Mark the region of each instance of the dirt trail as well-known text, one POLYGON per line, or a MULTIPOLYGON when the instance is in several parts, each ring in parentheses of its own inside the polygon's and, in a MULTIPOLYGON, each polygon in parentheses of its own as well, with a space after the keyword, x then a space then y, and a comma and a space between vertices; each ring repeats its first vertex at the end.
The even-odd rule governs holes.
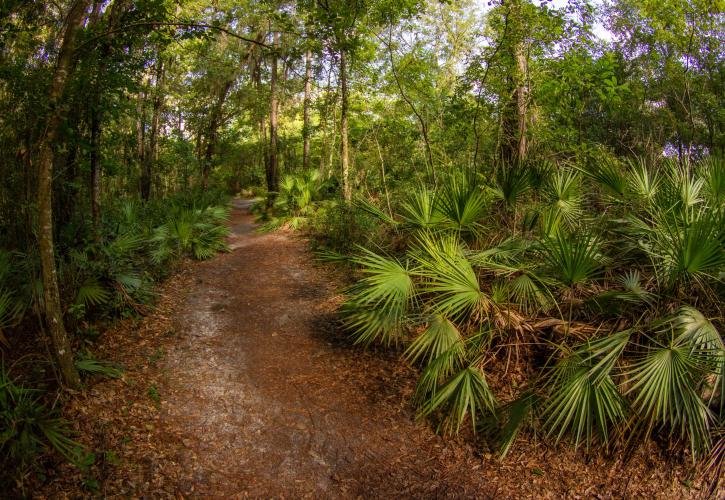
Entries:
POLYGON ((184 473, 163 479, 164 463, 154 464, 166 491, 174 490, 174 496, 231 498, 248 496, 336 498, 341 497, 468 497, 485 498, 560 497, 574 494, 612 496, 663 494, 679 495, 675 479, 639 461, 626 467, 594 458, 588 464, 569 448, 550 449, 529 445, 517 449, 503 464, 466 440, 441 439, 424 423, 415 423, 409 401, 416 376, 391 354, 371 353, 352 348, 339 340, 332 314, 336 306, 335 283, 324 270, 313 267, 304 240, 281 232, 257 234, 246 202, 235 202, 231 224, 230 252, 193 267, 190 291, 174 308, 176 340, 164 358, 158 432, 180 441, 172 463, 184 473))
POLYGON ((184 436, 183 466, 192 470, 193 484, 186 484, 183 493, 222 496, 235 494, 334 497, 342 495, 413 493, 422 486, 427 494, 462 492, 440 480, 441 471, 429 466, 432 457, 410 446, 424 435, 441 447, 440 439, 413 423, 411 416, 397 414, 385 398, 374 368, 368 371, 372 380, 357 380, 365 377, 359 352, 335 345, 325 334, 334 304, 334 290, 319 270, 312 267, 303 241, 282 233, 257 234, 244 202, 236 202, 233 212, 230 245, 232 252, 197 266, 194 287, 176 320, 176 328, 186 339, 167 356, 165 367, 167 375, 162 420, 184 436))

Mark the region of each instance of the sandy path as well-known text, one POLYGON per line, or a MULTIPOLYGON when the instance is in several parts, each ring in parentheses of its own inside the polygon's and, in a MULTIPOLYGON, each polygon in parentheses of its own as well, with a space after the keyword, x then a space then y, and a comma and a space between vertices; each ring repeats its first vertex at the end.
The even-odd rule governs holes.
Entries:
POLYGON ((412 493, 410 482, 424 480, 427 493, 453 493, 452 486, 438 482, 436 467, 426 467, 431 458, 415 451, 405 436, 410 433, 423 434, 437 443, 440 439, 413 423, 410 415, 395 414, 381 393, 372 392, 349 374, 359 368, 359 353, 337 347, 325 339, 320 327, 333 307, 334 292, 320 271, 311 267, 303 241, 281 233, 255 234, 251 216, 246 214, 244 203, 237 202, 233 211, 231 252, 198 266, 194 286, 177 320, 176 330, 185 334, 179 346, 168 354, 165 367, 168 376, 162 419, 184 437, 183 466, 192 469, 193 484, 187 484, 185 493, 222 496, 235 494, 300 496, 325 496, 412 493), (408 470, 417 464, 414 478, 408 470))

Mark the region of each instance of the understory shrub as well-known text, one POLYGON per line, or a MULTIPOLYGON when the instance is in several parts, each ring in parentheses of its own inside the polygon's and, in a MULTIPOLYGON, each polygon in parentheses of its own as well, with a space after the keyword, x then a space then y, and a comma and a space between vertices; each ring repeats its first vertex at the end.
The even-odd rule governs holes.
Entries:
POLYGON ((77 462, 82 452, 80 445, 75 441, 68 422, 58 416, 54 410, 48 408, 43 401, 44 392, 19 385, 13 381, 4 366, 0 366, 0 466, 0 484, 9 484, 13 478, 33 465, 33 460, 40 452, 53 449, 72 462, 77 462))
POLYGON ((711 158, 698 164, 637 160, 621 163, 608 159, 587 168, 569 168, 544 162, 499 173, 492 181, 463 172, 450 175, 434 189, 423 185, 409 192, 392 215, 369 200, 357 205, 397 237, 384 244, 359 246, 352 259, 362 277, 348 289, 342 314, 356 344, 405 345, 405 358, 421 369, 415 400, 420 418, 432 418, 442 431, 456 433, 467 420, 473 432, 484 434, 487 443, 506 455, 523 429, 539 430, 555 441, 568 438, 576 448, 628 446, 655 435, 687 446, 693 461, 721 453, 725 382, 725 350, 722 339, 723 283, 725 276, 725 208, 722 181, 725 171, 722 160, 711 158))

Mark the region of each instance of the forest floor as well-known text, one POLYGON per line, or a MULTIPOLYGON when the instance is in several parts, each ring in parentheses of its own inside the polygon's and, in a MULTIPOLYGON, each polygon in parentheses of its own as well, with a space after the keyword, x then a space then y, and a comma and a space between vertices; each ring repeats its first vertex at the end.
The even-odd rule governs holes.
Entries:
POLYGON ((316 498, 358 497, 595 498, 684 498, 700 494, 688 481, 689 469, 654 445, 638 450, 627 462, 576 452, 566 445, 546 445, 522 438, 503 462, 469 437, 445 438, 436 435, 428 422, 415 422, 411 398, 417 374, 394 354, 351 347, 337 325, 335 311, 339 303, 340 276, 314 265, 304 239, 285 232, 257 233, 246 202, 235 202, 231 217, 230 252, 201 263, 188 263, 160 288, 157 308, 142 320, 127 320, 103 335, 96 355, 124 366, 123 379, 98 381, 70 398, 65 411, 95 455, 82 470, 58 463, 33 495, 39 497, 76 497, 88 495, 165 498, 307 497, 316 498))

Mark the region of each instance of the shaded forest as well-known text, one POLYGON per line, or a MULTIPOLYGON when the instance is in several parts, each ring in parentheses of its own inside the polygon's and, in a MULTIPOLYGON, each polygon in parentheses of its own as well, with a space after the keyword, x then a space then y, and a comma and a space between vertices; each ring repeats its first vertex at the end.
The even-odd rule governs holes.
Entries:
POLYGON ((206 260, 228 251, 230 199, 256 199, 251 208, 261 231, 297 232, 308 238, 316 259, 346 275, 337 319, 354 348, 396 352, 419 376, 411 404, 418 419, 445 436, 460 434, 504 460, 519 442, 535 439, 592 453, 625 456, 644 443, 654 443, 691 468, 704 494, 718 495, 722 474, 725 377, 725 190, 724 4, 716 0, 365 0, 9 1, 0 5, 0 421, 2 480, 27 496, 44 470, 63 460, 83 469, 91 454, 63 412, 64 403, 103 378, 123 378, 123 367, 93 354, 105 331, 119 322, 144 318, 156 307, 158 286, 191 260, 206 260))

